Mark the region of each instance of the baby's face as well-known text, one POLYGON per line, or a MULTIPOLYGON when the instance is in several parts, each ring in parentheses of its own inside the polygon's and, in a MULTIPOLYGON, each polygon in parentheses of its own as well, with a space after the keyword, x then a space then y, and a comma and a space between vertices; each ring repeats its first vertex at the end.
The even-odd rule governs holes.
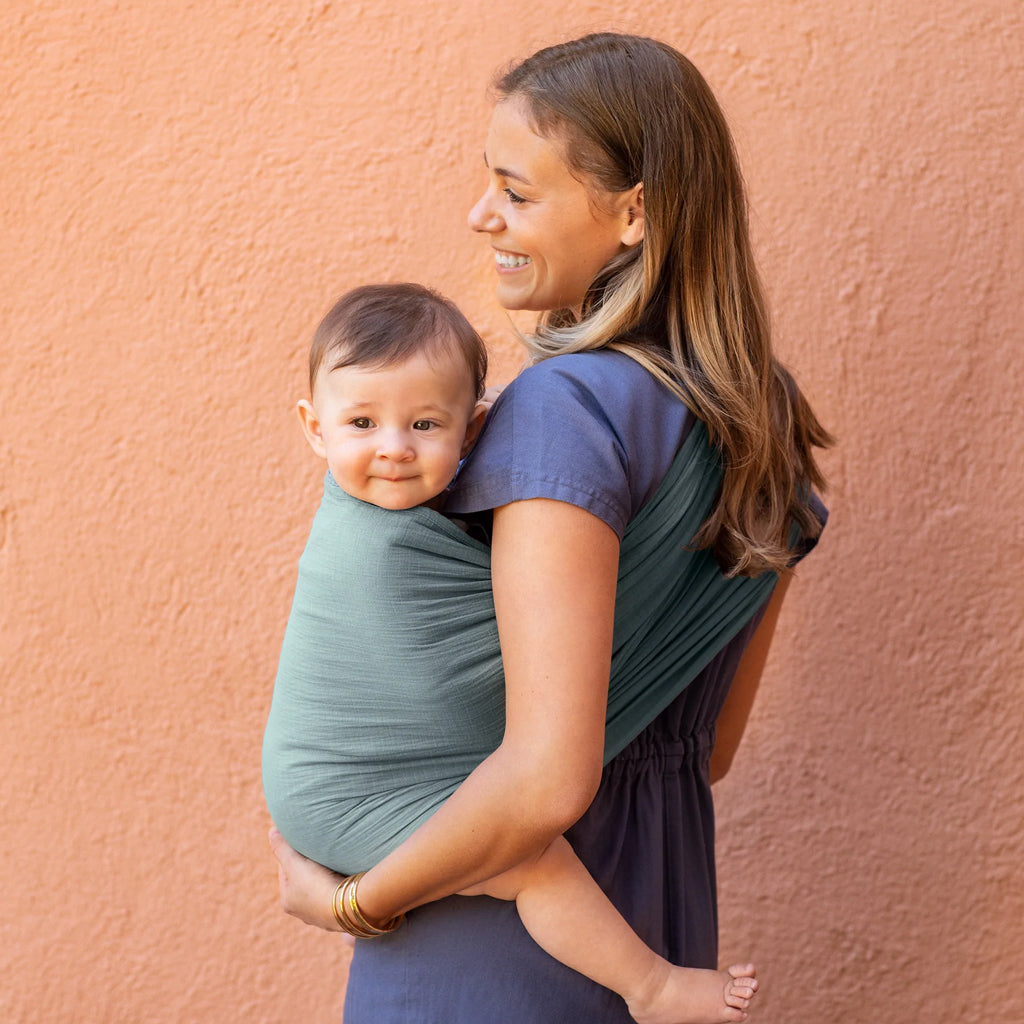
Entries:
POLYGON ((418 353, 404 362, 381 368, 353 366, 321 371, 316 378, 312 400, 319 424, 328 465, 335 482, 347 493, 366 502, 388 509, 405 509, 421 505, 443 492, 455 475, 460 459, 469 448, 477 427, 475 385, 464 359, 442 347, 428 353, 418 353))

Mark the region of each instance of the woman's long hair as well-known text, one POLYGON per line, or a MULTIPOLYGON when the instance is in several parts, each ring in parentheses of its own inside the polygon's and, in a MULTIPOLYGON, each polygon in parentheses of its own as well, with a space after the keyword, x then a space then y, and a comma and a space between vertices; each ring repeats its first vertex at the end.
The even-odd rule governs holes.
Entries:
POLYGON ((727 574, 755 576, 766 570, 785 572, 793 559, 793 528, 803 537, 816 537, 821 527, 809 504, 811 489, 825 486, 812 449, 833 443, 788 372, 772 354, 768 308, 750 244, 745 189, 727 123, 707 83, 693 65, 672 47, 652 39, 614 34, 596 34, 541 50, 504 74, 495 84, 499 99, 524 99, 537 134, 558 141, 573 172, 605 192, 623 192, 642 182, 645 224, 643 243, 614 258, 591 285, 579 316, 571 310, 550 311, 527 341, 536 358, 608 347, 629 354, 672 388, 705 424, 724 461, 724 479, 717 503, 693 541, 698 547, 710 547, 727 574))

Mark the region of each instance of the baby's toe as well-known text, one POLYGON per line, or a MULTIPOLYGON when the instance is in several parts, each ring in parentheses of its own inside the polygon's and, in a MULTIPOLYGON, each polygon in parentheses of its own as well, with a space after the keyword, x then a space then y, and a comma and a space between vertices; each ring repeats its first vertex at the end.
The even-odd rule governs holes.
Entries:
POLYGON ((734 991, 726 994, 725 999, 727 1006, 745 1011, 749 1004, 749 998, 742 995, 734 991))

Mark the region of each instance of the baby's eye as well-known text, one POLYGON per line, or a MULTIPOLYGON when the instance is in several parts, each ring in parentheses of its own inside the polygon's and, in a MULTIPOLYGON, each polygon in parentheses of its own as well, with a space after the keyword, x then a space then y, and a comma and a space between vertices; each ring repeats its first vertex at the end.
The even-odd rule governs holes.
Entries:
POLYGON ((517 205, 525 203, 527 200, 515 192, 510 188, 506 187, 504 191, 510 202, 517 205))
POLYGON ((413 430, 420 431, 424 431, 432 429, 436 424, 430 420, 417 420, 412 425, 413 430))
POLYGON ((357 417, 350 421, 352 426, 360 430, 370 429, 371 424, 370 418, 365 417, 357 417))

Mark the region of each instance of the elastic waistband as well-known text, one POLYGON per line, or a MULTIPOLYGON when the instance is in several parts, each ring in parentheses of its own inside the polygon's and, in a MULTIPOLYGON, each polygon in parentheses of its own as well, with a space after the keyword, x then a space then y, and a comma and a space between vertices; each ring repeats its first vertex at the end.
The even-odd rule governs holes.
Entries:
POLYGON ((672 737, 649 729, 640 734, 606 765, 605 771, 627 770, 635 771, 638 762, 668 770, 686 764, 700 765, 709 759, 715 743, 715 726, 711 725, 690 735, 672 737))

